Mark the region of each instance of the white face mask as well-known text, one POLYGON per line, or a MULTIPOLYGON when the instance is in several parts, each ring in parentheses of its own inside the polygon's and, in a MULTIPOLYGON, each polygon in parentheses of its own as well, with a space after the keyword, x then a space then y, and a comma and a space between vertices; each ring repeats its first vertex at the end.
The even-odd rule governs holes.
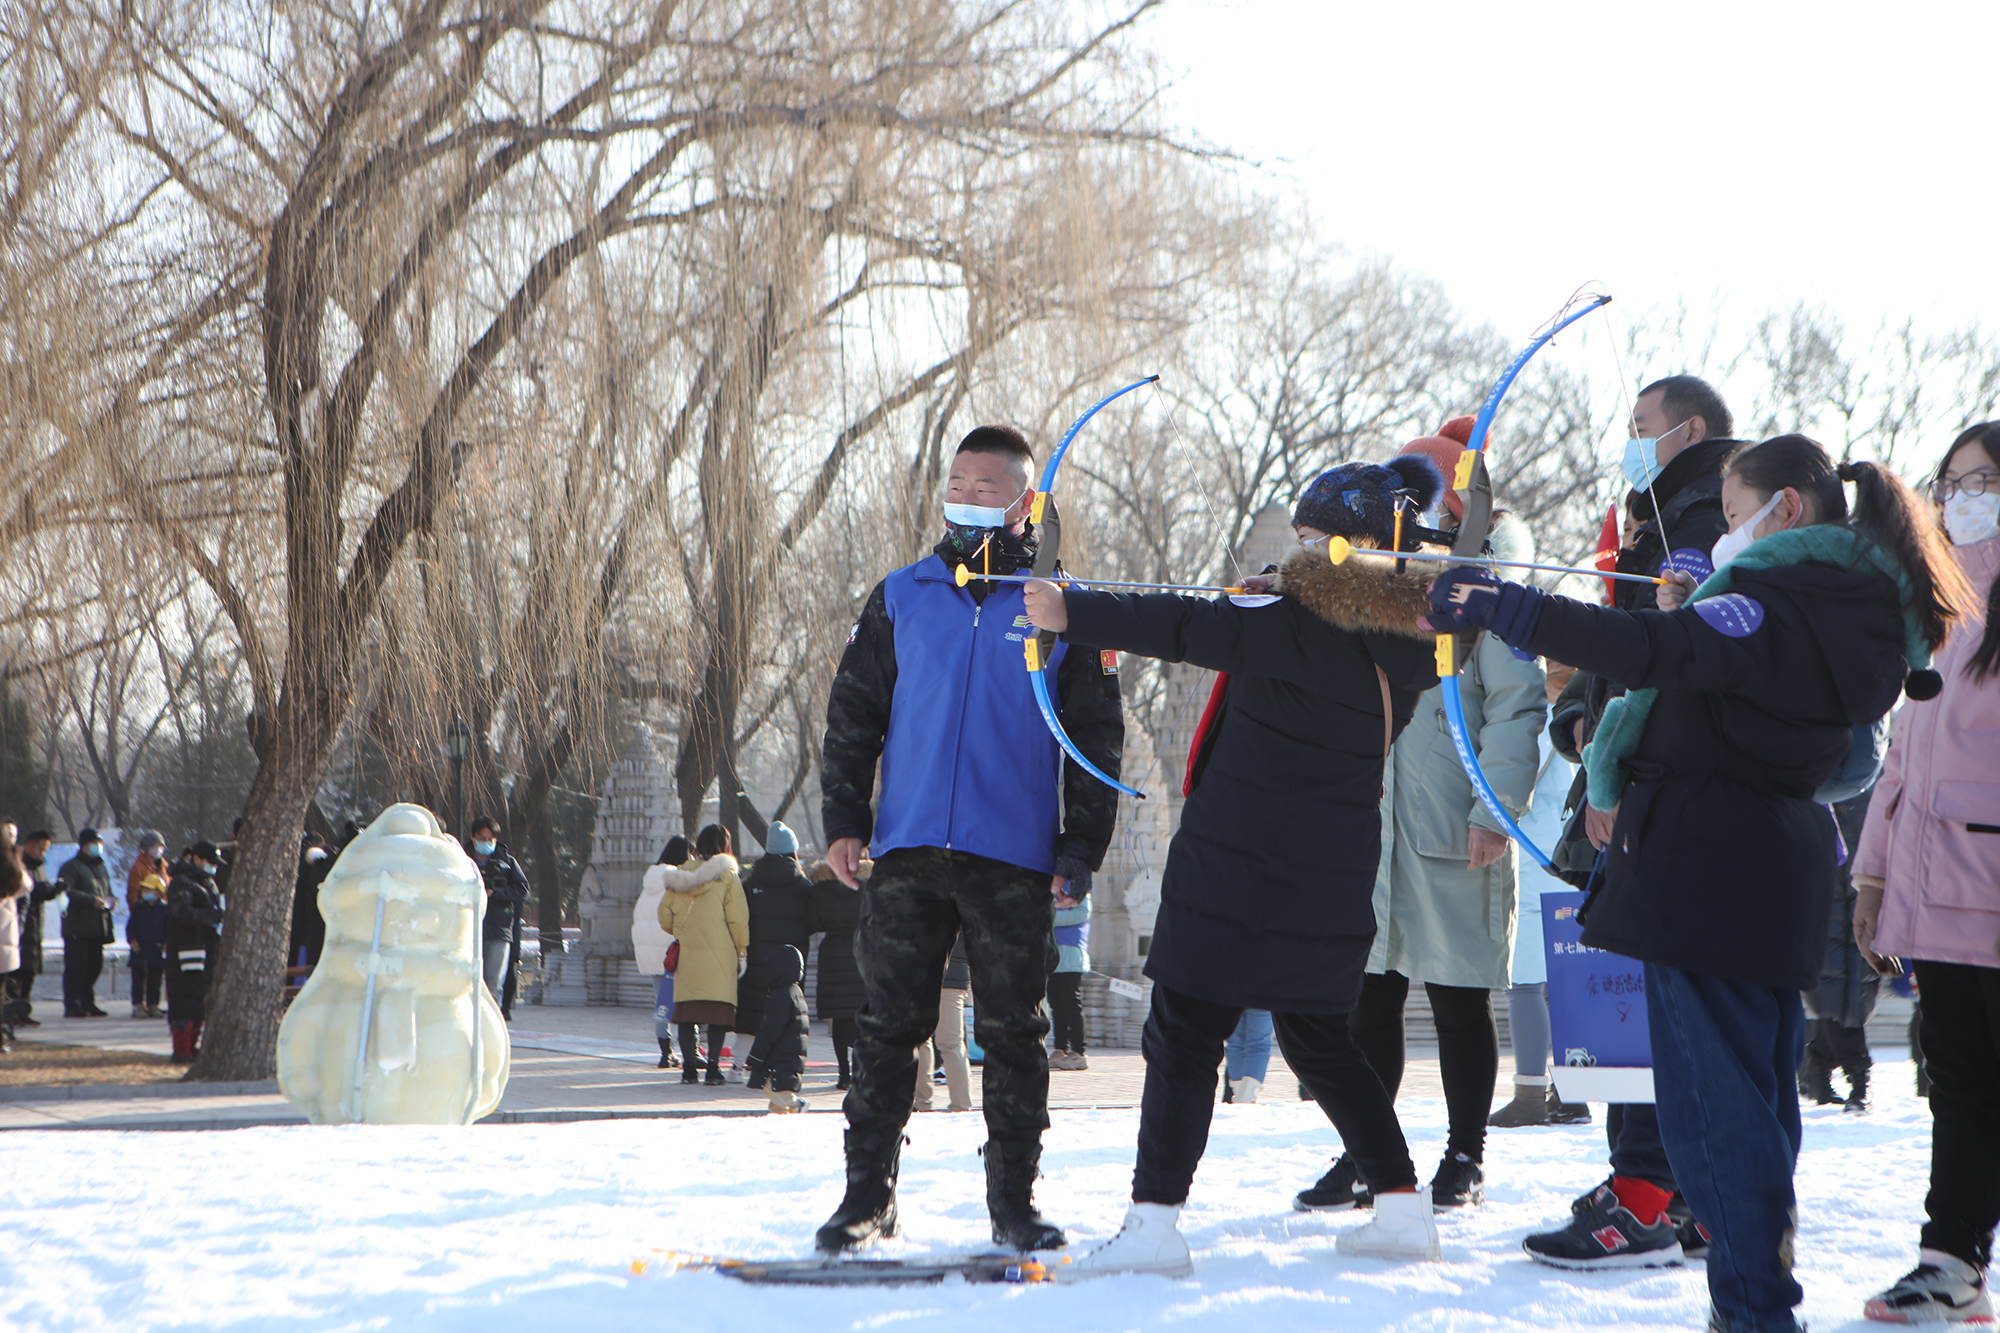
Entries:
POLYGON ((1973 496, 1960 489, 1943 505, 1943 522, 1954 545, 1969 545, 2000 535, 2000 493, 1990 492, 1973 496))
POLYGON ((947 501, 943 506, 944 519, 949 523, 965 527, 995 529, 1007 526, 1007 514, 1019 497, 1015 501, 1001 507, 991 507, 951 502, 947 501))
POLYGON ((1711 559, 1714 570, 1719 571, 1755 542, 1754 530, 1766 518, 1771 515, 1784 498, 1785 493, 1782 489, 1773 493, 1769 500, 1742 524, 1717 540, 1711 550, 1711 559))

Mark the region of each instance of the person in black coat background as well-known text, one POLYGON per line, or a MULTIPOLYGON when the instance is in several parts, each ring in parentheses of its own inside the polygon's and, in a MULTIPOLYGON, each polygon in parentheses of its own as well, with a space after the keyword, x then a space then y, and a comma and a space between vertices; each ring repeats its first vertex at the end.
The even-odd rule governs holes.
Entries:
MULTIPOLYGON (((1751 1333, 1796 1328, 1792 1308, 1803 1298, 1790 1261, 1797 1219, 1793 1175, 1802 1132, 1795 1078, 1804 1029, 1800 992, 1818 983, 1825 955, 1837 828, 1813 794, 1847 761, 1856 729, 1884 716, 1907 676, 1912 697, 1934 697, 1940 685, 1929 659, 1970 594, 1932 516, 1902 482, 1873 462, 1839 465, 1810 438, 1787 434, 1736 452, 1725 469, 1721 497, 1732 528, 1712 551, 1717 572, 1695 589, 1684 578, 1661 590, 1660 610, 1630 613, 1559 598, 1470 567, 1447 570, 1433 587, 1430 624, 1441 631, 1486 628, 1506 643, 1593 671, 1630 691, 1600 722, 1586 765, 1603 867, 1579 916, 1584 944, 1643 960, 1658 1123, 1678 1184, 1711 1236, 1706 1263, 1716 1326, 1751 1333), (1852 522, 1842 482, 1858 487, 1852 522)), ((1670 1224, 1663 1189, 1634 1209, 1622 1190, 1599 1211, 1579 1209, 1572 1231, 1608 1224, 1656 1231, 1670 1224)))
POLYGON ((470 824, 470 853, 482 877, 486 898, 482 935, 482 971, 486 983, 507 1019, 511 1021, 508 987, 519 934, 520 915, 528 896, 529 884, 519 864, 499 838, 500 826, 492 817, 480 816, 470 824))
POLYGON ((804 957, 799 950, 786 944, 772 949, 766 957, 766 974, 771 983, 765 998, 764 1014, 748 1060, 754 1077, 768 1084, 769 1109, 775 1114, 804 1111, 807 1105, 796 1096, 802 1082, 810 1025, 803 991, 804 957))
POLYGON ((324 947, 327 926, 318 906, 318 891, 332 867, 333 859, 319 833, 303 834, 300 858, 295 879, 295 890, 286 960, 286 967, 314 967, 324 947))
POLYGON ((213 875, 223 863, 220 851, 211 841, 197 841, 169 868, 167 954, 167 1001, 174 1060, 178 1063, 191 1063, 198 1052, 215 946, 219 943, 225 903, 213 875))
MULTIPOLYGON (((1798 1072, 1798 1091, 1821 1105, 1842 1104, 1847 1112, 1866 1113, 1872 1065, 1865 1027, 1877 1004, 1882 978, 1863 957, 1854 937, 1853 921, 1857 892, 1851 875, 1851 858, 1844 858, 1832 879, 1832 907, 1826 935, 1825 959, 1818 985, 1804 992, 1809 1040, 1798 1072), (1843 1099, 1832 1086, 1831 1071, 1837 1068, 1847 1077, 1850 1091, 1843 1099)), ((1832 807, 1844 847, 1851 850, 1858 846, 1872 790, 1832 807)))
MULTIPOLYGON (((809 950, 811 937, 819 931, 813 886, 800 869, 796 835, 782 822, 772 822, 765 832, 765 853, 750 868, 741 881, 749 911, 749 938, 745 972, 738 985, 736 1012, 732 1030, 755 1037, 762 1029, 765 993, 778 984, 769 965, 781 949, 793 948, 803 957, 809 950)), ((748 1087, 760 1087, 753 1069, 748 1087)))
MULTIPOLYGON (((838 1072, 837 1089, 846 1090, 851 1084, 851 1051, 857 1036, 856 1015, 866 997, 854 948, 854 936, 859 924, 861 893, 844 885, 824 861, 813 866, 814 910, 822 935, 816 958, 815 1012, 819 1020, 829 1022, 838 1072)), ((873 864, 865 862, 859 878, 866 880, 873 864)))
POLYGON ((1373 894, 1379 861, 1384 767, 1393 738, 1435 678, 1433 641, 1418 629, 1427 578, 1369 556, 1332 564, 1324 544, 1331 534, 1382 549, 1396 530, 1416 550, 1415 517, 1439 501, 1444 481, 1428 458, 1401 455, 1385 466, 1351 462, 1319 476, 1299 499, 1292 523, 1306 549, 1284 563, 1272 600, 1121 595, 1028 584, 1027 612, 1036 625, 1090 644, 1226 672, 1190 766, 1191 791, 1169 850, 1146 974, 1154 983, 1143 1041, 1146 1077, 1130 1213, 1118 1237, 1076 1263, 1079 1272, 1188 1272, 1188 1251, 1176 1225, 1205 1145, 1225 1044, 1246 1008, 1269 1009, 1287 1061, 1332 1120, 1376 1198, 1377 1222, 1340 1238, 1345 1251, 1437 1258, 1437 1235, 1389 1095, 1347 1031, 1376 929, 1373 894))

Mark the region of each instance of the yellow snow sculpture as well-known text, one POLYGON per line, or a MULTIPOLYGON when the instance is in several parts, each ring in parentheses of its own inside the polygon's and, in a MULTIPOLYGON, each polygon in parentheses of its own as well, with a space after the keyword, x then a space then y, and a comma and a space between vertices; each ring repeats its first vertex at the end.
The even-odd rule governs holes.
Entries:
POLYGON ((509 1044, 503 1015, 481 978, 480 954, 485 895, 478 867, 428 810, 416 804, 391 805, 343 850, 319 890, 319 906, 327 927, 325 951, 280 1025, 277 1056, 278 1078, 283 1094, 315 1124, 467 1124, 492 1112, 501 1100, 509 1070, 509 1044))

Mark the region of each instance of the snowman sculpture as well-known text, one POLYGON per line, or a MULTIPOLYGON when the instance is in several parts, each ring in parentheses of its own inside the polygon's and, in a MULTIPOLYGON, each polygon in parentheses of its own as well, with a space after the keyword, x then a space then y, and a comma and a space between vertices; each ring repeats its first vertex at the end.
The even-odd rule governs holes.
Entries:
POLYGON ((390 806, 342 852, 319 890, 318 905, 327 925, 325 952, 280 1025, 277 1074, 283 1094, 315 1124, 467 1124, 491 1113, 501 1101, 509 1070, 509 1044, 502 1013, 481 979, 480 953, 485 894, 477 866, 427 809, 411 803, 390 806))

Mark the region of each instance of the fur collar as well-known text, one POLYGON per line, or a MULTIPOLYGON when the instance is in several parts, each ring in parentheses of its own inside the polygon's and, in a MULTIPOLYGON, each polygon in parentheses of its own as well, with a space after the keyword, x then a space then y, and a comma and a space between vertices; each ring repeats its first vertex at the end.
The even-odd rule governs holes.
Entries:
POLYGON ((1341 629, 1425 638, 1433 636, 1418 626, 1415 619, 1429 611, 1428 589, 1433 577, 1432 562, 1409 562, 1399 575, 1387 557, 1353 555, 1339 566, 1329 562, 1321 550, 1308 548, 1290 557, 1283 565, 1275 591, 1292 598, 1324 620, 1341 629))
POLYGON ((734 857, 727 854, 719 854, 704 861, 693 862, 687 867, 656 866, 651 869, 661 871, 660 880, 666 889, 681 893, 691 893, 727 874, 738 873, 741 866, 734 857))

